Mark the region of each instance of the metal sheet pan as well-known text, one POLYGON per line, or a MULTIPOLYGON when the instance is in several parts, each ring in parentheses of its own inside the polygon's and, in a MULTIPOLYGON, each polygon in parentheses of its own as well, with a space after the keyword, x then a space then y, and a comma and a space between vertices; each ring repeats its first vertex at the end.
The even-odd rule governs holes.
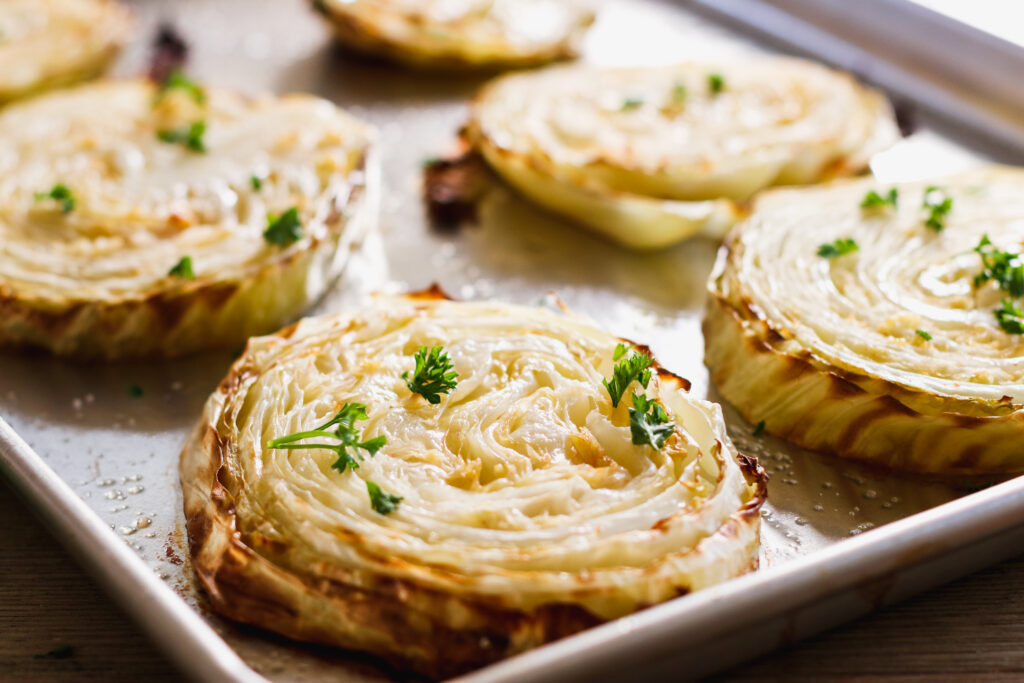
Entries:
MULTIPOLYGON (((190 71, 202 80, 251 92, 316 91, 379 126, 384 186, 380 231, 365 242, 338 285, 313 312, 357 304, 371 291, 417 289, 436 281, 454 296, 541 303, 549 292, 613 332, 649 344, 665 366, 692 380, 695 393, 716 398, 702 363, 701 317, 705 281, 718 245, 700 238, 656 254, 629 254, 535 209, 500 186, 481 206, 479 225, 447 234, 428 229, 420 202, 420 163, 449 149, 479 79, 411 74, 377 63, 348 59, 332 46, 327 30, 302 0, 152 0, 133 3, 140 20, 140 39, 118 66, 122 74, 138 73, 145 61, 146 39, 159 21, 174 22, 193 47, 190 71)), ((189 574, 177 474, 177 455, 207 396, 229 367, 231 357, 214 353, 171 362, 86 365, 36 355, 0 353, 0 417, 0 466, 94 574, 189 675, 200 680, 259 680, 249 669, 272 681, 375 680, 398 675, 372 658, 297 644, 222 620, 208 611, 189 574)), ((472 674, 469 680, 578 680, 644 667, 690 675, 706 673, 1001 558, 1024 536, 1024 478, 967 496, 978 482, 939 482, 889 475, 795 449, 775 439, 751 437, 751 426, 726 407, 731 432, 741 449, 757 454, 772 477, 764 515, 762 569, 755 574, 645 611, 472 674)), ((586 45, 587 60, 611 64, 663 63, 701 55, 732 55, 765 49, 673 4, 654 0, 607 0, 586 45)), ((985 154, 929 127, 875 161, 875 172, 886 181, 948 171, 977 163, 985 154)))

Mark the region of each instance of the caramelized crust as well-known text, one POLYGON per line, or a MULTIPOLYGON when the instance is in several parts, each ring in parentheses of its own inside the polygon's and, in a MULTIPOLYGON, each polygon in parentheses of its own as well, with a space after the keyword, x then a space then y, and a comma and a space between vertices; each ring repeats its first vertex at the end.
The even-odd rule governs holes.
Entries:
MULTIPOLYGON (((604 405, 591 405, 590 417, 561 445, 560 408, 533 408, 535 400, 559 402, 580 372, 609 371, 616 339, 577 321, 537 309, 447 302, 438 290, 383 304, 359 313, 305 320, 278 335, 255 339, 208 402, 203 417, 182 453, 180 468, 193 566, 215 609, 233 619, 267 628, 296 639, 369 652, 433 678, 464 672, 744 572, 756 566, 760 506, 765 500, 765 476, 754 460, 735 452, 716 407, 688 397, 683 381, 662 370, 647 390, 664 401, 680 432, 660 451, 630 445, 624 402, 615 414, 605 392, 604 405), (331 407, 357 398, 343 389, 356 380, 369 414, 362 438, 387 434, 387 445, 355 471, 332 472, 330 452, 267 450, 261 440, 313 419, 296 417, 327 401, 331 407), (463 386, 432 407, 393 380, 391 349, 414 348, 442 329, 463 386), (491 462, 492 477, 465 474, 482 462, 468 456, 491 441, 479 441, 461 415, 473 409, 478 426, 503 444, 494 451, 508 469, 491 462), (363 478, 404 497, 397 511, 378 515, 366 503, 363 478), (532 373, 503 379, 500 368, 531 367, 530 373, 550 372, 541 357, 561 369, 523 396, 518 388, 532 373), (548 432, 522 444, 514 430, 548 419, 548 432), (505 391, 520 396, 505 409, 489 415, 484 407, 505 391), (420 443, 431 443, 436 429, 455 450, 434 455, 420 443), (328 376, 307 368, 326 368, 341 353, 348 370, 328 376), (301 398, 271 377, 288 377, 306 393, 301 398), (495 358, 477 354, 471 371, 466 356, 494 346, 495 358), (501 449, 517 443, 531 463, 501 449), (577 453, 571 443, 591 442, 594 453, 577 453), (579 498, 580 505, 559 511, 567 496, 579 498), (360 360, 364 343, 374 347, 372 359, 360 360), (607 358, 591 358, 591 343, 607 358), (382 400, 391 385, 398 395, 382 400), (504 388, 482 389, 495 380, 504 388)), ((586 389, 599 402, 604 387, 586 389)))

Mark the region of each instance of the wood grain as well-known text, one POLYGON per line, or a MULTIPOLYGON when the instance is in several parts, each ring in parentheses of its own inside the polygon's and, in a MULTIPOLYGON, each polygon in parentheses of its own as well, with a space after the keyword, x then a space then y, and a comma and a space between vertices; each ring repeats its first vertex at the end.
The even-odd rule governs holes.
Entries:
MULTIPOLYGON (((770 681, 855 680, 912 682, 957 679, 976 681, 1024 680, 1024 561, 1021 557, 757 661, 720 676, 720 680, 770 681)), ((175 670, 72 561, 0 479, 0 662, 0 681, 37 682, 161 682, 182 680, 175 670)))

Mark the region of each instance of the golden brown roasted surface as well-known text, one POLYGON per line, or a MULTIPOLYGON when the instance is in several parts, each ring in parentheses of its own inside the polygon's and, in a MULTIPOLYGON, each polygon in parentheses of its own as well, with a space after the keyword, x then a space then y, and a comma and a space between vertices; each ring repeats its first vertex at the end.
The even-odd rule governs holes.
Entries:
POLYGON ((593 12, 577 0, 382 0, 314 0, 314 6, 325 15, 346 47, 414 67, 455 69, 478 68, 522 68, 574 56, 583 33, 595 18, 593 12))
POLYGON ((985 269, 977 248, 986 234, 996 249, 1019 254, 1024 243, 1024 172, 1006 168, 986 168, 935 182, 941 189, 928 195, 933 203, 951 199, 948 212, 940 216, 941 231, 925 225, 932 212, 922 206, 928 188, 925 182, 897 186, 897 206, 860 207, 869 190, 886 197, 890 188, 870 179, 807 190, 776 190, 760 198, 751 217, 727 240, 709 284, 710 296, 705 324, 706 361, 721 394, 753 422, 764 420, 766 431, 807 447, 900 469, 934 473, 1017 472, 1024 470, 1024 411, 1024 336, 1014 331, 1012 315, 1001 323, 996 313, 1007 302, 1019 309, 1021 301, 992 280, 974 282, 985 269), (830 259, 817 254, 820 248, 839 239, 854 239, 859 249, 830 259))
POLYGON ((746 203, 760 190, 774 185, 807 184, 863 172, 872 154, 899 139, 890 106, 882 95, 857 83, 851 76, 802 60, 759 56, 729 63, 688 63, 665 67, 621 68, 570 65, 502 76, 487 84, 473 102, 466 136, 498 174, 529 199, 623 245, 638 249, 661 248, 699 233, 720 237, 746 212, 746 203))
POLYGON ((118 53, 132 28, 129 13, 114 0, 0 0, 0 103, 43 89, 65 85, 92 77, 102 72, 118 53))
POLYGON ((688 396, 686 381, 659 369, 645 391, 634 381, 631 390, 661 401, 676 429, 660 449, 632 443, 627 398, 614 408, 601 379, 611 376, 617 339, 576 318, 536 308, 444 301, 430 295, 378 301, 365 310, 304 320, 274 335, 255 339, 208 402, 201 421, 182 454, 180 467, 193 565, 215 608, 228 616, 300 639, 371 652, 428 675, 443 675, 476 667, 743 573, 756 565, 760 506, 765 496, 763 472, 730 443, 718 406, 688 396), (387 443, 353 470, 332 469, 338 454, 322 448, 287 450, 268 447, 269 440, 315 427, 354 401, 365 404, 368 419, 357 422, 361 440, 384 437, 387 443), (434 404, 411 392, 401 374, 413 369, 417 347, 443 345, 458 375, 457 387, 434 404), (403 499, 391 514, 378 513, 368 496, 367 481, 403 499))
POLYGON ((200 100, 179 87, 159 98, 152 83, 132 80, 101 82, 41 96, 5 107, 0 117, 0 346, 37 346, 58 354, 106 358, 179 355, 200 349, 239 346, 249 335, 269 332, 293 318, 323 293, 347 259, 349 248, 374 218, 367 173, 372 170, 369 129, 328 102, 307 95, 247 100, 227 91, 211 90, 200 100), (301 233, 275 243, 264 237, 270 221, 295 208, 301 233), (185 133, 195 125, 206 127, 194 141, 160 139, 185 133), (186 258, 190 259, 192 274, 173 271, 186 258))

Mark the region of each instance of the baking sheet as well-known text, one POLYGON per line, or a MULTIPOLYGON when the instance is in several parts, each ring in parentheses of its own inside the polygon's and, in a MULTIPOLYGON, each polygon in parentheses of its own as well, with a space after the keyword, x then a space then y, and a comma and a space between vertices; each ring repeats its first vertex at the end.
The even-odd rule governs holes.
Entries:
MULTIPOLYGON (((329 311, 356 304, 374 290, 403 291, 438 283, 453 296, 549 305, 551 294, 614 333, 648 344, 666 367, 692 381, 694 394, 716 398, 703 365, 700 326, 705 284, 718 244, 700 238, 656 254, 630 254, 532 207, 498 186, 480 207, 480 224, 449 233, 428 229, 419 196, 422 160, 447 152, 465 115, 465 101, 482 82, 479 78, 410 74, 379 63, 347 58, 331 43, 327 29, 302 0, 154 0, 132 3, 140 19, 139 42, 127 51, 117 70, 123 74, 140 73, 145 63, 148 39, 159 22, 171 21, 193 47, 188 71, 202 81, 250 92, 315 91, 379 127, 384 184, 380 232, 365 243, 337 286, 313 312, 329 311)), ((212 353, 176 361, 86 365, 33 354, 0 354, 0 414, 145 563, 201 614, 254 669, 274 681, 371 680, 397 675, 372 658, 290 643, 280 638, 226 622, 209 613, 188 572, 176 459, 206 397, 226 372, 232 356, 212 353)), ((928 482, 885 474, 794 449, 771 437, 753 438, 750 426, 726 406, 730 431, 741 450, 756 454, 771 477, 764 518, 762 567, 777 566, 971 492, 980 482, 928 482)), ((670 3, 653 0, 607 0, 586 43, 586 60, 606 64, 655 64, 705 55, 728 56, 762 49, 670 3)), ((980 155, 927 128, 876 160, 875 172, 886 181, 956 170, 978 162, 980 155)))

